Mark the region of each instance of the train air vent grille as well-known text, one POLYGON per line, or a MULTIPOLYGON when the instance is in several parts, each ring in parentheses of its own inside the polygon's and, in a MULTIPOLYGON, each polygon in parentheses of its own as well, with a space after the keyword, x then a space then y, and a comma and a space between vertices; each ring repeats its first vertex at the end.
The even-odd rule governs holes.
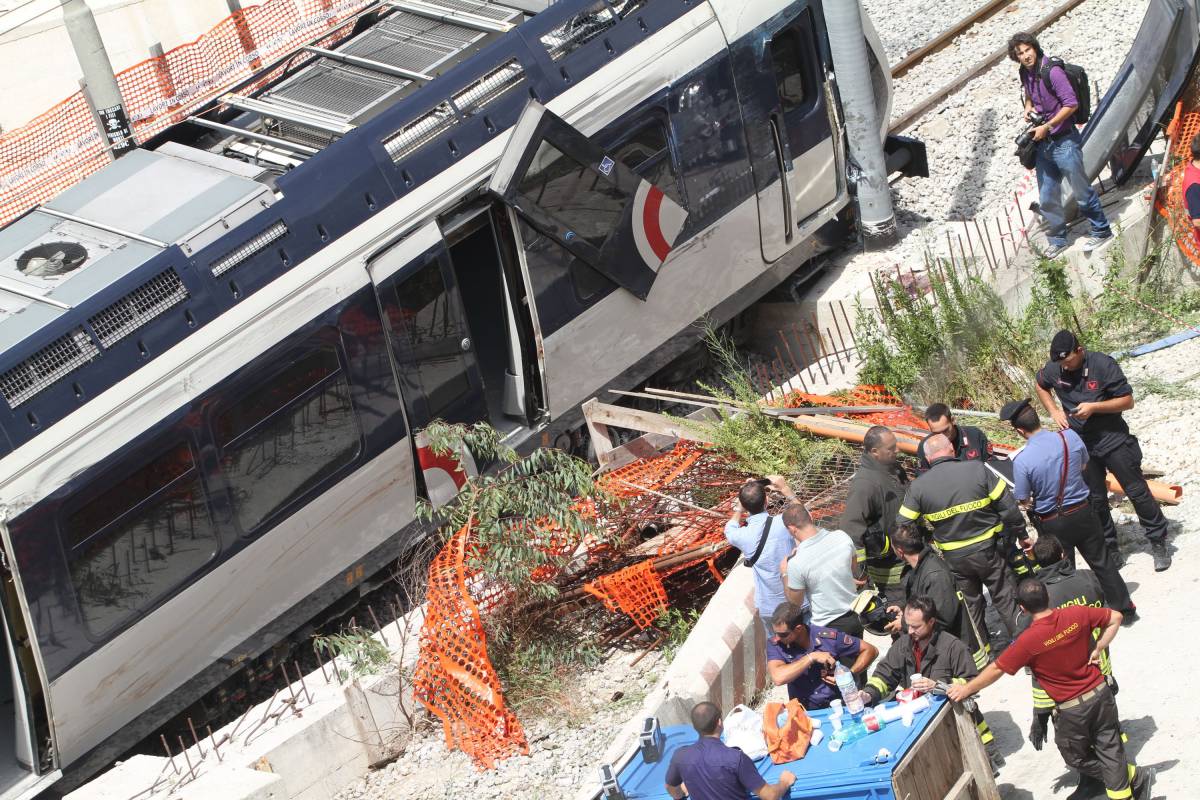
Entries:
POLYGON ((524 70, 520 63, 514 59, 507 62, 452 96, 453 102, 464 115, 468 115, 488 104, 518 84, 524 77, 524 70))
POLYGON ((577 14, 539 38, 552 60, 557 61, 573 52, 611 28, 620 20, 607 5, 596 3, 590 8, 577 14))
POLYGON ((251 258, 288 233, 288 228, 284 222, 278 221, 240 246, 229 252, 214 262, 210 268, 213 276, 218 277, 251 258))
POLYGON ((99 356, 100 351, 81 327, 63 336, 11 369, 0 375, 0 392, 11 407, 16 408, 70 373, 99 356))
POLYGON ((625 19, 631 14, 643 8, 650 0, 616 0, 612 5, 617 14, 621 19, 625 19))
POLYGON ((148 281, 90 318, 89 323, 103 346, 107 348, 176 305, 186 300, 189 294, 175 270, 169 269, 148 281))
POLYGON ((399 162, 458 123, 458 118, 450 104, 444 102, 428 113, 405 126, 383 143, 387 152, 394 162, 399 162))

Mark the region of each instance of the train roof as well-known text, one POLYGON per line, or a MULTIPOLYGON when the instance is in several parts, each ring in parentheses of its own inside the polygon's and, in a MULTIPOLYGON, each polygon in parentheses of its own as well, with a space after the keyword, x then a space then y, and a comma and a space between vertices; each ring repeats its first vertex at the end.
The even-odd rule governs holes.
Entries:
POLYGON ((697 5, 689 0, 414 0, 383 0, 349 19, 355 30, 334 47, 313 43, 270 65, 207 107, 0 230, 0 456, 20 445, 313 253, 512 126, 528 98, 547 102, 576 80, 601 67, 697 5))

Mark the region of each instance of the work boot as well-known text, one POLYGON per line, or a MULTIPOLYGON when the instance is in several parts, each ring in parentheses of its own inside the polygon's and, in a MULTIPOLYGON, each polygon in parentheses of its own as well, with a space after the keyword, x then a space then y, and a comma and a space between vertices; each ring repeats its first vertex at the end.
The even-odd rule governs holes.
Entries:
POLYGON ((1107 544, 1109 559, 1115 568, 1119 570, 1126 565, 1126 559, 1119 546, 1114 541, 1107 544))
POLYGON ((1159 539, 1151 542, 1151 549, 1154 565, 1154 571, 1159 572, 1166 571, 1172 565, 1172 559, 1168 551, 1168 546, 1165 539, 1159 539))
POLYGON ((1139 620, 1140 617, 1135 606, 1131 606, 1130 608, 1121 610, 1123 617, 1122 622, 1122 626, 1126 627, 1130 626, 1139 620))
POLYGON ((1081 774, 1077 788, 1069 795, 1068 800, 1094 800, 1098 798, 1107 798, 1107 793, 1105 785, 1100 779, 1095 777, 1081 774))
POLYGON ((995 740, 985 744, 985 750, 988 756, 994 777, 999 777, 1000 769, 1006 765, 1005 759, 1001 753, 995 740))
POLYGON ((1134 800, 1150 800, 1156 773, 1155 769, 1148 767, 1137 767, 1133 780, 1130 787, 1133 793, 1134 800))

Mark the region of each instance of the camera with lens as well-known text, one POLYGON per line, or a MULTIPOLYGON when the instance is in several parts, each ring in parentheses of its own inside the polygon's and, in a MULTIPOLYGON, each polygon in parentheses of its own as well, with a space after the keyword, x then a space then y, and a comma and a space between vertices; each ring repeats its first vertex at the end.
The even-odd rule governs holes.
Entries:
POLYGON ((1018 149, 1028 147, 1033 141, 1033 131, 1046 122, 1045 117, 1033 111, 1029 118, 1029 126, 1014 139, 1018 149))
POLYGON ((1033 111, 1029 118, 1029 126, 1015 138, 1016 147, 1016 154, 1023 167, 1027 169, 1032 169, 1036 166, 1037 153, 1036 142, 1033 137, 1033 131, 1039 126, 1045 123, 1045 117, 1033 111))

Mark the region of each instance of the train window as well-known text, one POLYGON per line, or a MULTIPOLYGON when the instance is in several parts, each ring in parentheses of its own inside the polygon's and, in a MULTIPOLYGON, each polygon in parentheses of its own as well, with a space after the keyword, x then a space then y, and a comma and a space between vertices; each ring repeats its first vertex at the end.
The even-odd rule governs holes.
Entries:
POLYGON ((91 636, 103 636, 181 586, 218 553, 219 543, 190 446, 180 442, 66 517, 65 533, 69 554, 69 570, 83 620, 91 636))
POLYGON ((623 164, 631 169, 644 179, 658 187, 668 196, 682 206, 683 202, 672 154, 669 147, 666 127, 662 121, 655 120, 641 128, 631 137, 616 148, 615 157, 623 164))
POLYGON ((220 464, 230 489, 234 513, 243 533, 250 535, 277 511, 300 499, 358 457, 361 437, 350 399, 350 387, 334 348, 324 347, 298 357, 213 416, 212 428, 220 453, 220 464))
POLYGON ((470 336, 458 305, 447 289, 439 261, 434 260, 416 273, 395 285, 396 313, 389 312, 389 319, 397 336, 397 359, 403 369, 414 368, 427 404, 429 419, 439 417, 471 390, 467 365, 461 343, 470 336))
POLYGON ((616 184, 604 178, 565 154, 548 141, 543 140, 520 182, 519 192, 528 197, 538 206, 546 209, 567 227, 569 236, 577 237, 599 251, 612 233, 619 225, 630 196, 618 188, 616 184))
POLYGON ((808 59, 805 53, 805 42, 798 30, 791 28, 777 34, 770 42, 770 48, 782 109, 786 113, 794 110, 805 109, 810 105, 815 95, 808 69, 808 59))

